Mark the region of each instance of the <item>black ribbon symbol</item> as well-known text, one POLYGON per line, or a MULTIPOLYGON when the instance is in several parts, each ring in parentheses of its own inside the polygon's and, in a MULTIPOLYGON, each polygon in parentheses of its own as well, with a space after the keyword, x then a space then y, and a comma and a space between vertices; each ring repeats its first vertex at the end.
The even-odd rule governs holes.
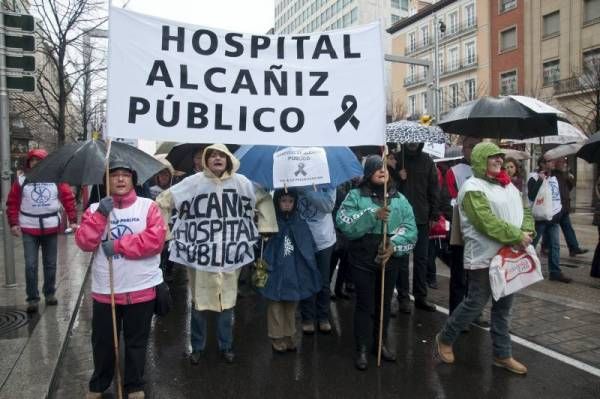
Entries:
POLYGON ((304 177, 305 175, 306 177, 307 173, 308 172, 304 171, 305 164, 303 163, 299 163, 298 166, 298 170, 293 174, 296 176, 301 173, 304 177))
POLYGON ((338 117, 334 121, 335 126, 338 133, 346 123, 350 122, 351 125, 357 130, 360 123, 359 119, 353 116, 357 109, 357 102, 356 98, 352 95, 345 95, 342 100, 341 107, 344 112, 338 117), (347 104, 350 103, 350 106, 347 104))

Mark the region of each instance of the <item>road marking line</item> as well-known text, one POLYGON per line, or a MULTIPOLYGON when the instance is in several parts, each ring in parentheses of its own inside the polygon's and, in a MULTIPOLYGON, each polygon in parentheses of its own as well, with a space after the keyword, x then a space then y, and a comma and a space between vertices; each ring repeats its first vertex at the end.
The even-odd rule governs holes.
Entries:
MULTIPOLYGON (((598 377, 600 377, 600 369, 597 368, 580 361, 567 356, 545 347, 517 336, 511 334, 511 340, 516 343, 543 354, 567 364, 598 377)), ((438 311, 449 316, 449 310, 441 306, 435 305, 438 311)), ((489 331, 489 328, 485 328, 477 325, 474 326, 484 330, 489 331)))

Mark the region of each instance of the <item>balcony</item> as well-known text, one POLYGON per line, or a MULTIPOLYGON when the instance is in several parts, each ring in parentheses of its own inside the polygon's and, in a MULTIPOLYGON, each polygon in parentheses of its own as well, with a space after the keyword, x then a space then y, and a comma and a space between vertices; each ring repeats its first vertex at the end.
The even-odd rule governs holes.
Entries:
POLYGON ((575 93, 590 90, 596 89, 600 88, 600 79, 596 78, 590 75, 591 76, 585 76, 573 77, 556 81, 555 81, 553 85, 554 91, 554 95, 563 95, 575 93))
MULTIPOLYGON (((439 33, 439 43, 441 44, 445 42, 453 39, 469 32, 476 30, 477 26, 477 23, 475 19, 469 19, 461 24, 453 27, 448 26, 446 32, 443 34, 439 33)), ((420 41, 406 47, 404 53, 407 56, 416 53, 420 52, 433 46, 435 40, 431 37, 428 37, 426 40, 420 41)))
POLYGON ((421 72, 423 73, 416 73, 412 75, 407 76, 404 80, 404 87, 407 87, 416 85, 424 83, 426 81, 427 77, 426 73, 421 72))
POLYGON ((440 76, 450 75, 477 67, 478 63, 477 56, 472 56, 463 59, 459 62, 458 60, 454 62, 450 62, 446 64, 441 68, 440 72, 440 76))

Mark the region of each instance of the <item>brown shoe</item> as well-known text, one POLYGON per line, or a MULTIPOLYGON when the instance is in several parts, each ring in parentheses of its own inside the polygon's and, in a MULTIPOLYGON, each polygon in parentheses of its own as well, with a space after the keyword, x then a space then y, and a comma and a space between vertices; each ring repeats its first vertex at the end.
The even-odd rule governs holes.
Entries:
POLYGON ((85 398, 88 399, 101 399, 102 397, 102 393, 98 392, 94 392, 88 391, 86 394, 85 398))
POLYGON ((438 357, 441 361, 445 363, 450 364, 454 363, 455 359, 453 351, 452 345, 447 345, 442 343, 439 339, 439 333, 435 336, 434 347, 434 356, 438 357))
POLYGON ((282 353, 286 352, 287 348, 284 338, 273 338, 272 341, 272 345, 273 351, 277 352, 278 353, 282 353))
POLYGON ((145 398, 145 394, 144 391, 135 391, 137 392, 132 392, 128 394, 128 399, 143 399, 145 398))
POLYGON ((494 358, 494 366, 500 367, 510 371, 514 373, 522 375, 522 374, 526 374, 528 370, 526 366, 511 357, 503 359, 494 358))

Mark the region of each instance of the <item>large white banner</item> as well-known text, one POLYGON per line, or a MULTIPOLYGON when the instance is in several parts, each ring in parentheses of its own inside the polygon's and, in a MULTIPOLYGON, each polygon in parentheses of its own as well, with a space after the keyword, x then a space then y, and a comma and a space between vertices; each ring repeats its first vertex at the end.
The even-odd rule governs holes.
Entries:
POLYGON ((108 97, 108 135, 112 137, 135 138, 188 142, 247 144, 273 144, 285 146, 330 146, 383 145, 385 127, 385 104, 382 49, 379 22, 345 30, 283 36, 252 35, 197 26, 156 18, 117 8, 111 8, 108 97))

